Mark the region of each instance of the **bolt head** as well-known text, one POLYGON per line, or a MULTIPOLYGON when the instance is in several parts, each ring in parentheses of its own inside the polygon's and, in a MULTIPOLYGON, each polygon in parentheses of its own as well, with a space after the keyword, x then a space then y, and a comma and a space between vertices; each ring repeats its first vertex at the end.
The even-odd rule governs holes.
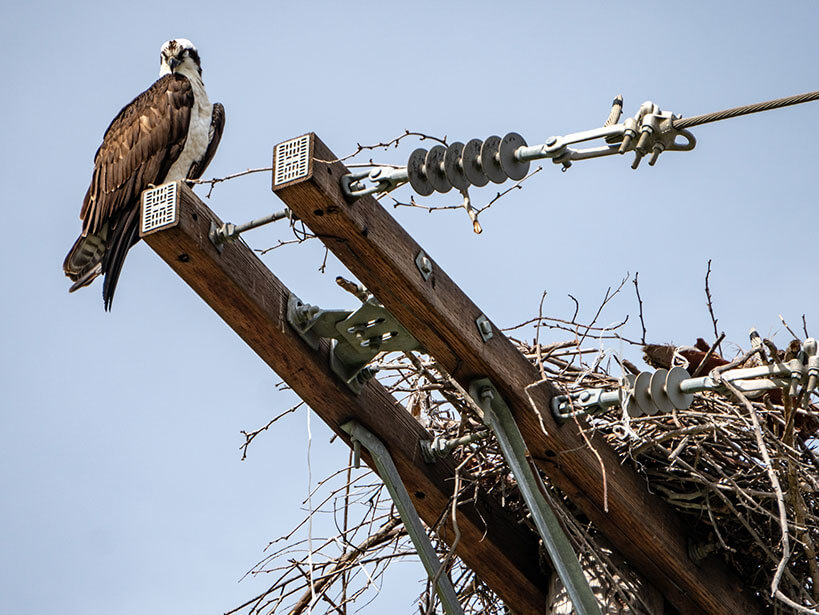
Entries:
POLYGON ((492 330, 489 321, 485 320, 483 320, 480 324, 480 329, 483 334, 488 335, 492 330))

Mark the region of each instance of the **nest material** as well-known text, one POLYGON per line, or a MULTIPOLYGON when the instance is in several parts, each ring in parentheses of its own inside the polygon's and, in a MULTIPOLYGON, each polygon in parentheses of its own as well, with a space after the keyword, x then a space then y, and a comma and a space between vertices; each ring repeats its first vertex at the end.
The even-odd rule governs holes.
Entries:
MULTIPOLYGON (((777 391, 749 401, 740 394, 699 393, 690 409, 631 420, 619 407, 578 420, 584 429, 601 434, 628 464, 644 475, 651 490, 678 511, 689 522, 697 542, 691 545, 691 557, 721 556, 773 611, 818 613, 819 569, 817 565, 819 469, 816 450, 814 408, 777 391)), ((279 573, 278 582, 241 609, 253 613, 317 611, 321 602, 329 613, 358 598, 357 606, 391 563, 414 552, 376 478, 355 477, 346 468, 335 475, 341 484, 319 483, 328 493, 311 513, 332 512, 339 535, 313 539, 313 550, 295 542, 264 559, 252 573, 279 573)), ((412 354, 382 356, 379 380, 436 436, 449 439, 484 430, 462 388, 430 359, 412 354)), ((605 613, 657 613, 656 597, 610 549, 592 524, 544 477, 552 504, 564 524, 605 613)), ((497 498, 537 535, 494 438, 489 437, 453 451, 459 469, 453 496, 459 503, 477 497, 497 498)), ((611 357, 597 348, 581 348, 593 335, 581 339, 542 346, 517 341, 520 350, 559 388, 569 391, 590 387, 615 388, 619 380, 603 366, 611 367, 611 357)), ((466 613, 502 614, 507 611, 495 594, 454 556, 450 547, 440 541, 437 546, 466 613)), ((419 602, 422 613, 439 612, 428 580, 419 602)), ((646 346, 655 364, 685 357, 685 352, 666 352, 646 346)), ((572 612, 557 587, 549 612, 572 612)), ((444 513, 432 534, 455 521, 453 516, 444 513)), ((727 362, 712 353, 708 361, 727 362)))

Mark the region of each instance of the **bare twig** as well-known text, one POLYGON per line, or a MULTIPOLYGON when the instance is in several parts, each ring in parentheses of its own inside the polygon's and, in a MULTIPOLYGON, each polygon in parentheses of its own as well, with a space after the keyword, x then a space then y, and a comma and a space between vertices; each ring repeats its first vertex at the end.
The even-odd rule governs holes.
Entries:
MULTIPOLYGON (((712 298, 709 285, 709 280, 711 272, 711 259, 708 259, 707 272, 705 278, 705 291, 707 299, 707 305, 713 326, 715 339, 719 337, 719 334, 717 324, 717 319, 714 314, 712 298)), ((720 344, 716 344, 722 356, 723 352, 720 344)))
POLYGON ((634 284, 639 307, 639 317, 641 325, 642 333, 641 338, 641 342, 644 346, 646 343, 646 328, 644 320, 643 311, 643 303, 641 298, 639 289, 638 280, 639 272, 636 272, 633 282, 634 284))

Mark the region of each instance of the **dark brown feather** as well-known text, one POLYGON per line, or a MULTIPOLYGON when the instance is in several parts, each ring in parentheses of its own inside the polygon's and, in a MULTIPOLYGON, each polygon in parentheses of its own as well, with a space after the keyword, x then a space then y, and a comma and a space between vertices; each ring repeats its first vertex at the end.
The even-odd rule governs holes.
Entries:
MULTIPOLYGON (((149 88, 121 110, 110 124, 96 153, 92 179, 84 200, 80 215, 83 225, 82 235, 66 259, 63 268, 69 277, 77 281, 87 270, 78 270, 70 264, 83 237, 97 234, 108 224, 105 256, 102 261, 101 273, 105 275, 103 293, 106 309, 110 308, 117 281, 128 250, 138 239, 137 228, 140 193, 149 187, 163 182, 171 166, 184 148, 194 97, 190 82, 183 75, 169 74, 160 78, 149 88)), ((97 264, 89 262, 88 269, 97 264)))

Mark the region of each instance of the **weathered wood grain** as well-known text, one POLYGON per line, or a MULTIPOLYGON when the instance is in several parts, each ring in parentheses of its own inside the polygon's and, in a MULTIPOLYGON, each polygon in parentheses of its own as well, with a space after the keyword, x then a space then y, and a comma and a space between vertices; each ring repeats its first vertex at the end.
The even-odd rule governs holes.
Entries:
MULTIPOLYGON (((328 343, 323 341, 318 351, 312 350, 291 328, 285 319, 289 291, 243 242, 226 243, 220 253, 207 238, 211 223, 222 223, 208 207, 187 187, 180 185, 180 210, 178 223, 173 227, 145 235, 144 240, 335 432, 349 443, 347 435, 338 427, 349 419, 356 419, 381 439, 389 450, 422 519, 432 526, 446 509, 453 485, 454 467, 446 459, 430 465, 422 461, 419 442, 432 436, 381 386, 372 380, 357 397, 329 370, 328 343)), ((458 521, 462 537, 456 553, 519 615, 540 615, 544 614, 548 577, 539 567, 537 539, 491 499, 483 498, 474 505, 461 505, 458 521)), ((371 461, 364 450, 361 457, 373 468, 371 461)))

